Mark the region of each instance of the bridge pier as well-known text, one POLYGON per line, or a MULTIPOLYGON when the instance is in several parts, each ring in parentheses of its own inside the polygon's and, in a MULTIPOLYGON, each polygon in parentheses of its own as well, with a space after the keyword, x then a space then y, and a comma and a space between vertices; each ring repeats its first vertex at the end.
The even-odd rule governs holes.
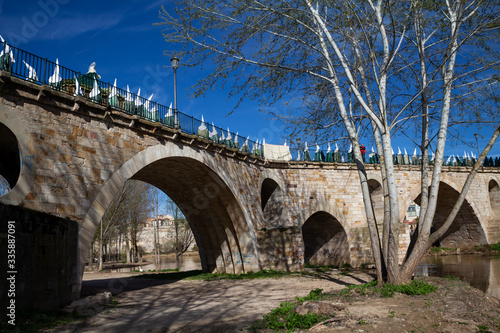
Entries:
POLYGON ((81 279, 78 274, 77 255, 78 225, 75 221, 16 206, 0 204, 0 215, 2 219, 0 226, 0 250, 2 254, 2 269, 0 273, 0 285, 1 305, 3 309, 14 299, 16 310, 27 308, 36 308, 46 310, 53 310, 78 298, 80 293, 77 282, 81 279), (15 247, 15 257, 7 257, 8 249, 12 249, 12 243, 15 247), (14 290, 11 283, 5 283, 8 277, 14 277, 14 290), (13 258, 14 262, 7 262, 7 258, 13 258))

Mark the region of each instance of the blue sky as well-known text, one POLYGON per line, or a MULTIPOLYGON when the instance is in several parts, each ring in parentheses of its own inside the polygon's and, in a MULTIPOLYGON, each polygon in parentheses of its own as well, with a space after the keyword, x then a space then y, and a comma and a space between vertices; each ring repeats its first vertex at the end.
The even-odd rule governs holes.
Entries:
MULTIPOLYGON (((170 67, 170 59, 162 54, 169 47, 162 38, 161 27, 152 25, 159 22, 158 13, 162 4, 168 9, 172 5, 172 1, 98 1, 50 0, 32 1, 28 7, 25 1, 8 1, 0 0, 0 34, 11 44, 34 54, 54 61, 58 57, 60 65, 86 73, 90 63, 96 62, 96 69, 103 81, 112 82, 117 78, 117 85, 124 89, 128 83, 133 93, 141 87, 141 95, 146 97, 154 93, 154 100, 161 104, 168 105, 173 101, 173 73, 170 67)), ((236 132, 245 137, 249 135, 251 139, 265 139, 267 143, 282 144, 285 136, 278 121, 268 120, 269 116, 258 111, 259 107, 255 101, 245 101, 233 114, 227 115, 237 103, 237 99, 228 99, 229 91, 216 87, 203 98, 191 99, 189 95, 189 88, 195 84, 197 80, 207 74, 202 69, 181 67, 177 72, 178 88, 178 110, 200 119, 203 114, 205 119, 223 128, 229 127, 232 132, 236 132)), ((463 130, 474 148, 467 147, 460 143, 448 148, 445 155, 457 154, 462 157, 464 150, 477 152, 473 132, 463 130)), ((406 147, 409 153, 413 151, 414 145, 404 138, 396 138, 393 142, 394 149, 406 147)), ((490 156, 500 156, 500 141, 494 147, 490 156)), ((479 140, 480 149, 485 145, 488 132, 484 132, 484 137, 479 140)))

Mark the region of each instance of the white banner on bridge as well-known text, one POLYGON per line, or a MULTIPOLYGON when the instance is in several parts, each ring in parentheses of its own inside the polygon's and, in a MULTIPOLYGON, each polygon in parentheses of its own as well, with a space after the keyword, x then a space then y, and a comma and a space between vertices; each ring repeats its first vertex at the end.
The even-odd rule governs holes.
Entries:
POLYGON ((289 146, 279 145, 275 145, 264 143, 263 146, 263 150, 264 156, 266 159, 273 160, 290 161, 292 157, 289 148, 289 146))

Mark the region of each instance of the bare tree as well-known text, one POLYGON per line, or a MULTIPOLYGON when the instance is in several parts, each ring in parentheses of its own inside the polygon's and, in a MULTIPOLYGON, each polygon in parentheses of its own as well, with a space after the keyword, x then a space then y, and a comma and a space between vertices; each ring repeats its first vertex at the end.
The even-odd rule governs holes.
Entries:
POLYGON ((94 238, 99 240, 99 270, 102 270, 103 264, 103 252, 104 246, 108 245, 108 255, 110 255, 110 241, 112 234, 121 234, 125 235, 127 251, 127 262, 135 259, 137 255, 137 233, 141 230, 150 211, 151 207, 146 195, 148 188, 148 184, 135 180, 128 180, 120 190, 111 203, 101 220, 97 231, 94 238), (132 249, 128 247, 131 241, 132 249), (130 256, 130 250, 132 250, 132 256, 130 256))
POLYGON ((104 241, 114 227, 120 222, 123 215, 121 208, 122 204, 125 202, 126 196, 126 185, 117 194, 101 219, 98 229, 93 238, 97 238, 99 242, 98 266, 98 270, 101 271, 103 267, 103 260, 104 262, 103 253, 104 241))
POLYGON ((147 218, 150 214, 153 208, 148 197, 148 193, 150 189, 150 185, 146 183, 134 180, 133 186, 129 194, 129 199, 126 207, 128 214, 127 222, 129 231, 128 236, 131 243, 132 257, 133 261, 141 260, 138 245, 138 233, 144 228, 147 218))
POLYGON ((362 191, 366 217, 379 282, 401 283, 409 280, 424 252, 447 231, 461 206, 474 176, 499 134, 498 111, 482 93, 487 89, 498 90, 495 77, 499 61, 495 50, 500 20, 498 0, 449 0, 443 1, 421 0, 402 1, 394 0, 337 1, 327 0, 315 3, 309 0, 234 0, 179 0, 174 13, 168 13, 163 6, 160 13, 166 41, 176 43, 183 49, 169 53, 183 58, 187 66, 197 66, 209 60, 215 64, 213 72, 197 84, 195 95, 200 95, 215 85, 228 83, 232 85, 231 95, 255 99, 268 106, 283 100, 300 102, 309 108, 307 112, 283 116, 298 134, 305 130, 297 125, 302 120, 315 126, 309 129, 346 137, 352 146, 362 191), (459 197, 445 223, 431 234, 431 226, 435 214, 446 140, 453 126, 464 124, 493 124, 493 135, 474 165, 459 197), (421 183, 422 202, 417 231, 402 264, 398 265, 398 239, 401 227, 398 192, 392 150, 392 136, 416 127, 422 154, 421 183), (384 215, 380 232, 373 209, 366 171, 359 147, 359 139, 369 137, 375 143, 380 159, 384 198, 384 215), (428 154, 431 143, 435 149, 435 157, 431 165, 428 154))
POLYGON ((172 243, 172 248, 175 253, 176 259, 176 268, 180 269, 180 259, 181 255, 185 253, 191 246, 195 242, 194 236, 187 221, 180 210, 174 202, 169 197, 166 202, 166 206, 167 212, 173 216, 174 228, 174 239, 172 243))
POLYGON ((154 215, 153 227, 154 249, 154 258, 155 264, 159 269, 160 265, 160 260, 161 248, 160 243, 159 224, 159 220, 160 198, 160 190, 154 186, 150 186, 149 193, 150 200, 152 207, 154 215))

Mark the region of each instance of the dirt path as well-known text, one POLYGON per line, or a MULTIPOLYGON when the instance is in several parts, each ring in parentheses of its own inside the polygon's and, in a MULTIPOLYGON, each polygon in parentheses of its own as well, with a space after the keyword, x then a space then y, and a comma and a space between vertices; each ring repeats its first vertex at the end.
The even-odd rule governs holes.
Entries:
MULTIPOLYGON (((204 332, 209 333, 240 332, 284 301, 307 295, 313 289, 320 288, 327 292, 342 289, 347 285, 367 283, 373 278, 365 273, 355 272, 345 275, 333 272, 319 277, 310 276, 247 280, 193 281, 162 281, 150 279, 140 279, 129 276, 137 273, 85 274, 83 291, 87 293, 109 290, 116 294, 117 305, 84 320, 56 328, 53 332, 204 332)), ((482 292, 458 280, 434 278, 426 278, 430 283, 438 286, 437 292, 423 296, 410 296, 398 294, 391 298, 381 298, 353 291, 336 301, 345 302, 345 309, 339 313, 331 323, 313 328, 312 332, 451 332, 455 333, 480 332, 500 332, 500 300, 487 296, 482 292)))
POLYGON ((271 309, 278 306, 281 302, 292 299, 297 296, 305 296, 313 289, 320 288, 326 291, 341 289, 348 284, 368 283, 372 278, 363 273, 353 273, 348 276, 338 274, 326 275, 322 278, 302 277, 290 277, 273 279, 202 281, 162 281, 132 278, 129 273, 89 274, 84 275, 84 292, 103 290, 109 290, 116 294, 117 306, 82 321, 57 328, 54 332, 218 332, 239 332, 242 328, 247 327, 254 321, 259 319, 271 309))

